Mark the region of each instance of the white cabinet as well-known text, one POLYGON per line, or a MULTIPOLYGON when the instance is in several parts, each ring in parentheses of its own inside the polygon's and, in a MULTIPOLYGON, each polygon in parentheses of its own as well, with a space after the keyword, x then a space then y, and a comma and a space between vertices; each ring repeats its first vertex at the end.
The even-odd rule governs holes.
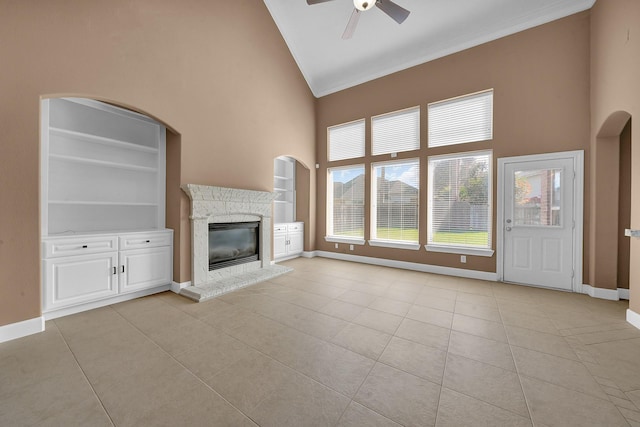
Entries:
POLYGON ((45 259, 43 263, 44 282, 46 285, 43 290, 43 311, 47 311, 114 296, 118 294, 118 277, 117 273, 118 257, 118 252, 107 252, 94 254, 45 259))
POLYGON ((168 289, 172 283, 173 231, 165 229, 166 130, 163 125, 144 115, 93 100, 78 98, 54 98, 41 100, 41 203, 43 310, 46 318, 52 318, 168 289))
POLYGON ((157 248, 129 250, 120 252, 120 285, 119 289, 120 293, 126 293, 154 287, 159 285, 163 285, 171 282, 172 251, 170 247, 159 247, 157 248))
POLYGON ((296 223, 276 224, 274 226, 274 259, 279 260, 291 258, 299 256, 304 251, 304 223, 300 222, 294 222, 296 223))
POLYGON ((103 305, 110 303, 109 298, 170 285, 172 278, 172 230, 163 230, 113 235, 94 235, 67 237, 56 237, 43 240, 43 313, 54 313, 58 310, 76 307, 75 311, 82 311, 84 304, 99 302, 103 305))

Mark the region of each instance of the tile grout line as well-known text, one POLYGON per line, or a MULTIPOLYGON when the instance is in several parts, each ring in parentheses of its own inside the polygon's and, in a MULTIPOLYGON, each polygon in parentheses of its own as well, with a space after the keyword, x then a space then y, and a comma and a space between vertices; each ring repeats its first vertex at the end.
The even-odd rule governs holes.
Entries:
POLYGON ((504 324, 504 320, 502 316, 502 311, 496 299, 496 303, 498 306, 498 312, 504 329, 507 340, 507 344, 516 370, 516 374, 518 378, 518 382, 525 402, 531 423, 535 427, 536 423, 534 419, 530 403, 526 393, 522 384, 522 376, 514 355, 510 337, 507 331, 506 325, 504 324))
MULTIPOLYGON (((452 318, 451 328, 449 330, 449 334, 447 346, 447 349, 445 353, 445 361, 442 373, 440 391, 438 398, 438 402, 436 408, 436 415, 434 423, 437 427, 438 422, 438 418, 440 415, 440 405, 442 398, 442 392, 445 387, 444 380, 446 373, 447 366, 449 357, 449 349, 451 345, 451 337, 453 329, 453 316, 452 318)), ((456 289, 456 297, 454 301, 454 310, 453 314, 455 315, 455 308, 457 304, 458 296, 456 289)))
POLYGON ((55 319, 53 321, 59 334, 63 340, 67 348, 73 357, 76 364, 82 373, 83 376, 88 385, 90 386, 95 396, 104 412, 113 426, 115 427, 116 425, 111 416, 111 415, 106 408, 102 400, 91 382, 88 378, 83 368, 69 344, 62 331, 59 327, 55 319))
MULTIPOLYGON (((223 396, 205 382, 197 375, 179 361, 170 353, 135 325, 119 312, 114 309, 115 312, 126 322, 133 328, 141 334, 148 340, 156 346, 156 347, 180 366, 192 376, 222 399, 233 408, 241 414, 251 420, 254 424, 259 425, 256 421, 247 414, 246 414, 230 402, 223 396)), ((161 302, 170 306, 170 304, 162 300, 161 302)), ((185 312, 175 307, 175 308, 184 313, 185 312)), ((216 329, 210 325, 206 326, 216 329)), ((219 331, 221 332, 227 334, 223 331, 219 331)), ((195 319, 200 321, 199 319, 195 319)))

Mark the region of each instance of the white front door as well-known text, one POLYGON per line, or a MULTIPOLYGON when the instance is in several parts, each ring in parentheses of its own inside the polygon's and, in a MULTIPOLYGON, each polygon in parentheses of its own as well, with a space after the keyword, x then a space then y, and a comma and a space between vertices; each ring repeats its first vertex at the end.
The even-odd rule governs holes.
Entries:
POLYGON ((575 244, 576 210, 574 204, 576 188, 575 158, 571 157, 560 157, 536 160, 536 156, 529 156, 518 161, 518 158, 502 159, 499 166, 501 170, 502 201, 501 230, 503 250, 502 277, 503 281, 566 290, 574 290, 575 264, 575 244))

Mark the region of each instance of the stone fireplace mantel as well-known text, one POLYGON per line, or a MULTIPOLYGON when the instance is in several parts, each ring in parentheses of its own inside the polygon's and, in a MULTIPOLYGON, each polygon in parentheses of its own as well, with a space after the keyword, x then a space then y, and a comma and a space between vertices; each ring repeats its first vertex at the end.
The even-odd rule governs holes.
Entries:
POLYGON ((276 193, 191 184, 180 186, 191 199, 192 277, 192 285, 181 290, 181 294, 198 302, 253 284, 258 283, 288 272, 290 268, 271 264, 271 220, 272 202, 276 196, 276 193), (210 223, 250 222, 251 221, 260 221, 259 247, 260 260, 210 271, 209 270, 209 255, 208 240, 210 223))

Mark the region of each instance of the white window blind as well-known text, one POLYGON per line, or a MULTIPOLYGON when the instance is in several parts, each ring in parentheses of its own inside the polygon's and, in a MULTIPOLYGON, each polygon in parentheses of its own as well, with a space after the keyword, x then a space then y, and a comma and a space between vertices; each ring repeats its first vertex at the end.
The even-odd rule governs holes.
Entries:
POLYGON ((328 155, 329 161, 341 160, 362 157, 365 155, 365 119, 334 126, 328 128, 328 155))
POLYGON ((428 226, 428 244, 449 246, 483 248, 491 249, 491 176, 492 154, 489 150, 484 152, 465 153, 454 155, 429 157, 428 226))
POLYGON ((327 235, 335 237, 360 239, 364 238, 364 203, 365 171, 363 165, 353 166, 329 169, 327 209, 327 235))
POLYGON ((413 108, 382 115, 378 116, 372 118, 372 154, 376 155, 416 150, 420 148, 420 107, 413 108))
POLYGON ((371 235, 373 240, 378 239, 396 241, 418 242, 419 181, 419 159, 406 160, 373 164, 372 199, 375 203, 372 207, 371 235))
POLYGON ((428 104, 428 147, 435 147, 488 140, 493 139, 493 89, 482 92, 428 104))

